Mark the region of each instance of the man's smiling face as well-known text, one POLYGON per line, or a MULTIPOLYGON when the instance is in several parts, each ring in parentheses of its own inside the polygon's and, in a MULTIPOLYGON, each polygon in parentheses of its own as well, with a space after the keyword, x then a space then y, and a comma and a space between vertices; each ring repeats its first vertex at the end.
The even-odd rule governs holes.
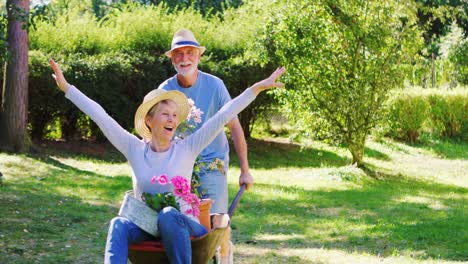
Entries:
POLYGON ((178 74, 179 74, 185 77, 194 74, 196 74, 201 57, 200 52, 197 48, 188 46, 187 47, 183 47, 173 50, 171 55, 171 59, 172 63, 178 74))

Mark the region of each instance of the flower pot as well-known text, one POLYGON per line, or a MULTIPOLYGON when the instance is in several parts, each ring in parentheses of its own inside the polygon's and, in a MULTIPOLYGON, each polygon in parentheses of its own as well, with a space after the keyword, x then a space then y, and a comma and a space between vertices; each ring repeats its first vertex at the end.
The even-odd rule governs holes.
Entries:
POLYGON ((159 234, 157 224, 158 212, 157 212, 146 205, 146 203, 135 198, 133 191, 127 191, 118 214, 120 216, 127 218, 143 230, 152 235, 158 238, 159 234))
MULTIPOLYGON (((124 217, 128 219, 134 223, 143 230, 152 235, 158 238, 159 234, 157 225, 158 213, 150 207, 144 202, 135 198, 133 191, 127 191, 126 193, 120 209, 118 215, 124 217)), ((213 200, 211 199, 202 199, 199 208, 200 212, 199 219, 200 223, 209 231, 211 230, 210 214, 210 210, 213 200)))
POLYGON ((210 211, 213 201, 212 199, 202 199, 201 203, 200 201, 199 211, 200 209, 199 221, 201 225, 202 225, 209 231, 211 230, 210 211))

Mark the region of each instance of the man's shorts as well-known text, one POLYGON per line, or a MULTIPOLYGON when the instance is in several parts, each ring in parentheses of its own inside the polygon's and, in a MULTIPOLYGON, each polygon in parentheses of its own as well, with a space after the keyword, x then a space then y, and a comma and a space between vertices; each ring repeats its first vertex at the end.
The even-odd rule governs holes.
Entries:
POLYGON ((227 171, 225 167, 225 174, 224 174, 217 170, 212 170, 205 173, 200 173, 201 189, 204 190, 206 198, 210 198, 214 200, 214 203, 211 208, 210 213, 227 213, 228 209, 228 199, 227 176, 227 171))

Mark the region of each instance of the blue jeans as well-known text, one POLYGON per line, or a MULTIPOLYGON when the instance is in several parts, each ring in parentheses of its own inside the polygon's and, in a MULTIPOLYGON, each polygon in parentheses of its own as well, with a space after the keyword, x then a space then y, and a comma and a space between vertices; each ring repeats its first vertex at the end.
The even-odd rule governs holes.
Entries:
MULTIPOLYGON (((171 263, 191 263, 191 247, 190 236, 198 237, 204 235, 208 232, 202 225, 190 219, 172 207, 165 207, 159 214, 157 224, 166 253, 171 263)), ((111 221, 107 238, 104 263, 107 264, 115 264, 120 263, 127 264, 128 252, 128 245, 138 243, 143 241, 155 239, 155 238, 141 229, 128 219, 121 217, 115 217, 111 221)))
POLYGON ((225 172, 226 174, 222 174, 219 170, 211 170, 206 172, 200 171, 200 177, 201 185, 199 189, 203 190, 207 192, 204 198, 210 198, 214 200, 214 202, 210 210, 210 213, 227 213, 228 209, 228 198, 227 175, 227 166, 225 166, 225 172))

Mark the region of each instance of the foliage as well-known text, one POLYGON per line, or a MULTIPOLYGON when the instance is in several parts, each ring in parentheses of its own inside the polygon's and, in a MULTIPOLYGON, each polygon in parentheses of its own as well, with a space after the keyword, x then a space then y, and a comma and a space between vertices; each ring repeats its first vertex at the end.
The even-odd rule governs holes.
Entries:
MULTIPOLYGON (((162 82, 167 76, 164 66, 155 58, 142 53, 138 54, 129 54, 113 52, 90 56, 79 54, 70 54, 58 59, 69 82, 75 85, 91 98, 97 101, 121 125, 130 132, 133 127, 133 118, 134 112, 144 95, 154 87, 156 83, 162 82), (149 76, 147 72, 153 72, 149 76)), ((83 136, 79 131, 87 128, 78 129, 78 121, 83 115, 78 109, 68 102, 60 91, 54 88, 55 84, 50 76, 50 67, 46 59, 52 55, 33 50, 30 55, 31 72, 30 77, 31 88, 30 93, 30 114, 33 133, 37 139, 45 136, 44 126, 56 117, 61 119, 63 136, 67 139, 79 138, 83 136), (52 99, 54 104, 47 103, 52 99), (34 125, 40 126, 35 129, 34 125)), ((102 139, 99 129, 91 122, 92 134, 102 139)))
POLYGON ((452 42, 455 31, 460 29, 461 35, 468 35, 468 9, 465 1, 455 0, 438 0, 434 1, 420 0, 416 0, 417 8, 418 24, 422 31, 424 39, 425 48, 420 51, 418 58, 413 61, 413 71, 407 73, 407 77, 413 85, 427 87, 430 80, 434 86, 449 84, 452 88, 456 86, 458 82, 465 83, 461 80, 465 78, 463 74, 463 70, 457 66, 459 63, 456 58, 451 57, 447 58, 447 47, 456 47, 456 43, 452 42))
MULTIPOLYGON (((103 20, 99 21, 90 13, 77 8, 71 8, 68 12, 56 13, 54 19, 37 19, 30 35, 33 58, 39 55, 40 59, 30 59, 36 64, 31 68, 30 83, 34 86, 31 98, 32 106, 31 113, 39 113, 45 108, 50 107, 47 113, 48 117, 32 116, 32 130, 37 139, 50 131, 46 128, 58 118, 62 126, 63 138, 81 138, 90 129, 92 135, 102 139, 99 130, 91 121, 90 126, 85 122, 83 127, 77 124, 79 120, 83 120, 83 115, 62 98, 58 98, 59 105, 41 106, 47 101, 44 97, 53 85, 50 75, 46 58, 50 56, 58 59, 64 69, 65 76, 74 84, 99 103, 125 128, 129 130, 133 127, 133 113, 144 94, 175 73, 170 62, 163 54, 168 49, 173 33, 181 27, 192 29, 195 33, 199 42, 208 48, 199 67, 204 71, 215 74, 224 79, 232 96, 237 95, 255 81, 265 76, 265 68, 258 65, 249 64, 242 56, 247 43, 253 42, 255 30, 259 28, 259 24, 254 22, 257 18, 249 13, 241 10, 232 10, 226 13, 226 17, 221 21, 219 17, 205 18, 193 9, 182 9, 172 13, 165 5, 151 6, 132 5, 122 6, 109 12, 103 20)), ((241 115, 241 121, 248 137, 250 128, 255 120, 255 115, 241 115)), ((256 106, 268 103, 268 97, 258 103, 243 114, 261 112, 262 108, 256 106)), ((58 97, 62 94, 54 92, 58 97)))
POLYGON ((66 112, 66 105, 63 99, 63 94, 57 89, 49 89, 55 85, 53 80, 50 76, 50 67, 48 64, 48 56, 40 51, 29 51, 29 66, 30 70, 28 87, 29 91, 29 102, 28 117, 30 125, 30 136, 35 140, 40 139, 50 132, 46 126, 59 116, 58 108, 65 113, 66 112), (51 101, 55 102, 55 104, 47 103, 51 101))
POLYGON ((169 181, 166 175, 162 175, 158 176, 153 176, 151 180, 151 184, 157 183, 162 186, 170 183, 172 186, 170 187, 171 191, 162 193, 158 193, 152 194, 144 192, 142 195, 142 200, 146 202, 147 205, 158 212, 159 212, 166 207, 171 206, 183 213, 198 217, 200 212, 199 209, 200 201, 200 197, 198 197, 197 193, 193 193, 193 188, 189 180, 181 176, 176 176, 170 179, 169 181))
POLYGON ((167 5, 170 9, 172 11, 185 8, 192 8, 197 11, 206 16, 213 14, 222 14, 226 8, 234 8, 238 7, 242 4, 242 0, 180 0, 176 1, 172 0, 133 0, 136 2, 146 5, 158 5, 163 3, 167 5))
POLYGON ((439 54, 438 58, 435 60, 436 82, 439 86, 448 83, 450 87, 456 87, 458 83, 465 84, 468 80, 467 73, 468 75, 468 68, 467 55, 463 53, 464 46, 468 40, 463 34, 463 30, 456 25, 454 22, 449 28, 449 32, 438 40, 439 42, 437 46, 439 54))
POLYGON ((158 193, 152 194, 144 192, 142 195, 142 200, 150 207, 154 210, 158 212, 159 212, 164 208, 170 206, 180 211, 180 207, 178 203, 177 204, 176 199, 173 193, 171 192, 158 193))
POLYGON ((430 105, 423 97, 415 95, 414 96, 408 95, 404 95, 402 96, 398 96, 391 104, 389 116, 389 121, 393 137, 407 140, 412 143, 416 142, 429 113, 430 105))
POLYGON ((335 141, 346 143, 353 156, 353 163, 362 164, 363 151, 367 135, 383 116, 383 105, 390 89, 398 86, 402 83, 401 64, 405 61, 411 59, 421 43, 416 26, 415 5, 410 1, 356 1, 320 1, 312 3, 305 1, 288 2, 269 23, 264 36, 260 41, 265 43, 263 48, 271 60, 286 66, 288 73, 286 82, 289 89, 278 92, 278 96, 285 105, 287 114, 305 135, 317 134, 335 141))
POLYGON ((407 140, 413 143, 417 141, 419 136, 424 132, 429 134, 436 139, 466 139, 468 136, 468 94, 466 90, 462 88, 454 90, 422 89, 413 88, 405 90, 398 94, 393 96, 388 102, 389 106, 387 135, 395 138, 407 140))
MULTIPOLYGON (((7 14, 2 12, 0 15, 0 65, 2 65, 6 62, 7 58, 7 44, 8 46, 7 39, 7 14)), ((0 98, 1 100, 1 95, 0 98)))
POLYGON ((463 0, 437 0, 433 1, 421 0, 416 0, 418 10, 417 14, 418 16, 418 23, 424 30, 424 38, 426 43, 430 45, 430 51, 437 53, 437 46, 431 44, 440 37, 446 35, 449 31, 449 27, 454 23, 464 30, 465 34, 468 33, 468 19, 467 14, 468 10, 463 0))
POLYGON ((464 85, 468 85, 468 38, 465 37, 465 39, 461 41, 452 49, 450 54, 449 55, 450 61, 453 62, 455 68, 455 72, 457 81, 464 85))
MULTIPOLYGON (((435 104, 431 106, 433 114, 430 119, 435 123, 433 127, 437 127, 441 128, 439 133, 439 135, 444 136, 450 138, 454 138, 459 137, 468 138, 468 97, 465 93, 465 95, 452 95, 444 96, 443 98, 445 102, 440 102, 443 100, 434 100, 438 105, 435 104), (443 119, 439 118, 443 116, 443 119)), ((430 98, 430 99, 435 98, 435 96, 430 98)))

